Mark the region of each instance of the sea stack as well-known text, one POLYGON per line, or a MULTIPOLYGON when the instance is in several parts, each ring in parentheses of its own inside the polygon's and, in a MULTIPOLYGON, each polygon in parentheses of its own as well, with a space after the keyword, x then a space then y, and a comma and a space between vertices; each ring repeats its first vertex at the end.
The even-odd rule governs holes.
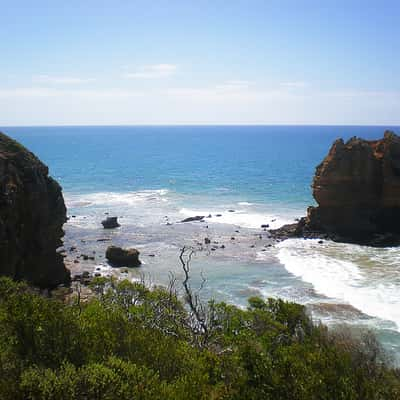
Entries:
POLYGON ((55 250, 62 245, 62 238, 64 234, 62 227, 66 220, 66 210, 60 185, 49 176, 47 167, 32 153, 17 142, 0 132, 0 275, 6 275, 18 280, 24 280, 43 288, 53 288, 60 284, 69 284, 71 275, 64 265, 62 255, 55 250))
POLYGON ((293 236, 318 237, 324 236, 339 241, 373 245, 387 245, 399 242, 400 234, 400 137, 390 131, 385 131, 383 139, 370 141, 354 137, 345 142, 341 139, 335 141, 328 154, 316 170, 312 185, 313 194, 318 206, 308 208, 306 217, 297 224, 284 227, 276 231, 279 234, 292 232, 293 236))

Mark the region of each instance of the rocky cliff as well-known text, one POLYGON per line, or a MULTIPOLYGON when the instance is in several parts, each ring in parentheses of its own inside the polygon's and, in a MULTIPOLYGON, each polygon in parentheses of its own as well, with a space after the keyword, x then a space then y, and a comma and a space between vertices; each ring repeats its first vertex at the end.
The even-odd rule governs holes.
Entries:
POLYGON ((61 283, 68 283, 70 279, 69 271, 65 268, 62 256, 56 252, 57 248, 62 245, 63 225, 66 220, 66 209, 59 184, 48 175, 48 168, 32 153, 15 141, 0 132, 0 275, 7 275, 19 280, 23 279, 41 287, 51 288, 61 283))
POLYGON ((313 194, 318 206, 308 208, 306 217, 297 224, 276 232, 284 236, 285 230, 295 236, 318 237, 324 236, 340 241, 362 243, 374 245, 383 245, 398 242, 400 231, 400 137, 387 130, 381 140, 369 141, 354 137, 345 143, 342 139, 335 141, 328 154, 316 170, 312 186, 313 194))

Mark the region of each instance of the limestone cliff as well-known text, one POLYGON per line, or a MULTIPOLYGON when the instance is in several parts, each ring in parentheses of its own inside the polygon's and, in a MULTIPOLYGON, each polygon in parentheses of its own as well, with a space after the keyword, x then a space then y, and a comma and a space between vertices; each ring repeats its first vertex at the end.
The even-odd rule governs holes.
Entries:
POLYGON ((66 209, 59 184, 48 175, 48 168, 33 154, 21 145, 4 134, 0 133, 0 275, 7 275, 19 280, 23 279, 41 287, 51 288, 61 283, 68 283, 70 279, 69 271, 65 268, 62 256, 56 252, 57 247, 61 246, 63 233, 62 227, 66 219, 66 209))
POLYGON ((342 139, 335 141, 328 154, 316 170, 312 185, 314 198, 319 206, 308 208, 307 216, 298 223, 279 230, 274 234, 282 237, 286 236, 327 237, 337 240, 375 245, 382 245, 398 241, 400 230, 400 137, 390 131, 386 131, 383 138, 379 140, 369 141, 354 137, 345 143, 342 139))

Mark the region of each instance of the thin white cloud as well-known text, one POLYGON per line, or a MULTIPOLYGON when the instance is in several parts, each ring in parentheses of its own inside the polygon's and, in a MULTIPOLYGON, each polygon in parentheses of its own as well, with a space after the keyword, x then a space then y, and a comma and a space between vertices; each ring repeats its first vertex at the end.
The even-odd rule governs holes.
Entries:
POLYGON ((136 70, 137 71, 125 73, 123 76, 124 78, 133 79, 153 79, 169 77, 176 73, 177 65, 171 64, 157 64, 155 65, 150 65, 141 67, 136 70))
POLYGON ((308 86, 308 85, 306 82, 302 81, 294 81, 290 82, 282 82, 280 85, 280 86, 288 88, 296 88, 294 89, 304 88, 308 86))
POLYGON ((231 80, 227 81, 222 84, 216 86, 216 90, 230 91, 247 90, 251 86, 253 82, 246 80, 231 80))
POLYGON ((47 97, 61 97, 102 98, 112 98, 135 97, 143 96, 147 93, 137 91, 118 89, 60 89, 44 87, 29 87, 25 88, 4 89, 0 89, 0 98, 24 98, 47 97))
POLYGON ((53 84, 70 85, 74 85, 88 83, 95 81, 95 79, 91 78, 83 78, 67 76, 61 76, 41 75, 37 75, 32 78, 33 82, 37 83, 46 84, 53 84))

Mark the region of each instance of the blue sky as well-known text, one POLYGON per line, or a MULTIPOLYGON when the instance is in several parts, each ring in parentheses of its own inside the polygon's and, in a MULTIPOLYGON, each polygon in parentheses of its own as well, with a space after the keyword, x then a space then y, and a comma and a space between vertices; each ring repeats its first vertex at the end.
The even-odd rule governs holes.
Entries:
POLYGON ((0 29, 0 125, 131 124, 365 124, 400 125, 400 1, 331 1, 327 0, 313 1, 234 1, 127 1, 74 1, 0 1, 1 18, 0 29))

